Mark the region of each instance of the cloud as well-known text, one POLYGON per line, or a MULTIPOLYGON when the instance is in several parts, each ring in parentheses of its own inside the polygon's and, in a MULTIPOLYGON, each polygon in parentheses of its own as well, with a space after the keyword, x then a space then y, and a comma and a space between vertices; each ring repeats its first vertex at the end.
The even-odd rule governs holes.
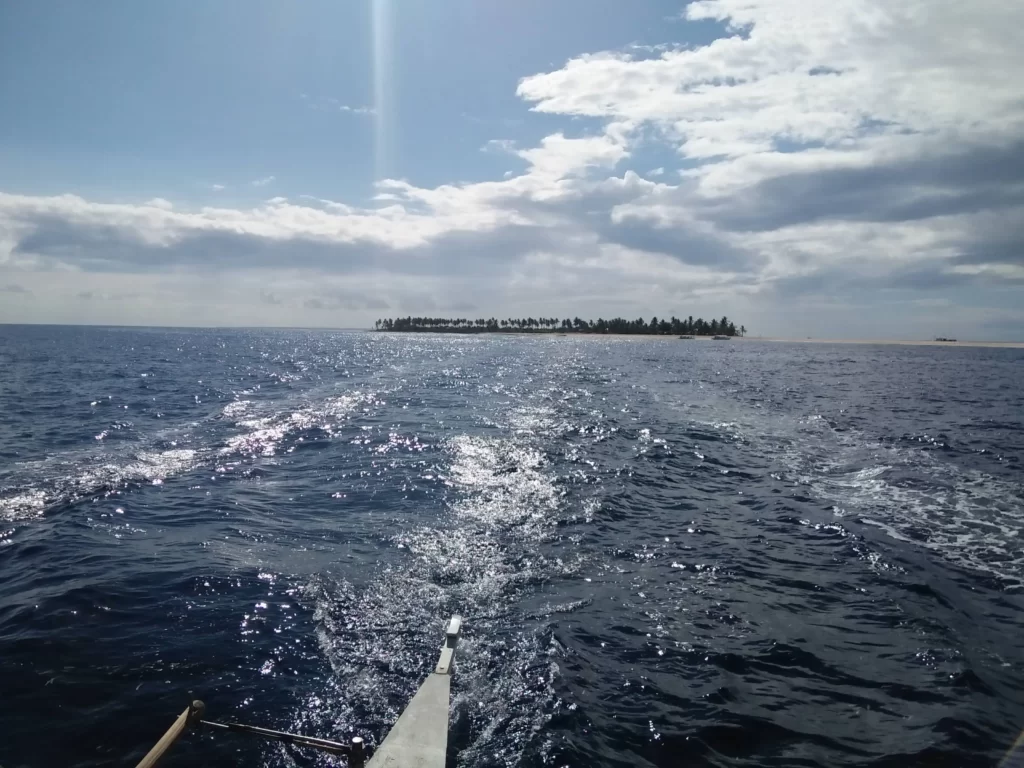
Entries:
POLYGON ((75 298, 84 301, 101 301, 105 302, 116 301, 121 301, 138 298, 139 294, 136 292, 129 292, 115 293, 104 291, 86 290, 75 293, 75 298))
MULTIPOLYGON (((349 214, 353 213, 357 210, 352 206, 342 203, 309 195, 299 195, 300 199, 307 201, 306 205, 313 205, 335 214, 349 214)), ((380 194, 374 197, 375 200, 392 199, 398 199, 391 195, 380 194)))
POLYGON ((300 93, 299 97, 309 109, 320 112, 337 112, 360 116, 367 116, 371 117, 376 115, 376 110, 370 106, 354 106, 341 103, 337 98, 331 97, 327 97, 317 98, 305 93, 300 93))
POLYGON ((31 291, 17 284, 10 284, 0 285, 0 293, 23 294, 31 294, 31 291))
POLYGON ((947 0, 897 6, 873 0, 817 0, 705 0, 688 4, 685 14, 690 21, 711 20, 726 23, 735 33, 698 48, 670 50, 655 58, 638 59, 618 52, 581 56, 557 71, 524 78, 518 92, 539 111, 655 125, 684 157, 700 159, 736 157, 790 146, 817 145, 839 148, 870 133, 936 132, 951 135, 969 130, 1011 135, 1020 122, 1019 89, 1002 75, 1018 69, 1022 55, 1012 33, 1024 13, 1019 5, 992 0, 969 6, 947 0), (993 120, 990 125, 977 124, 979 113, 993 120))
POLYGON ((780 173, 747 185, 726 196, 711 197, 704 202, 711 217, 731 229, 773 229, 800 223, 825 220, 908 221, 1024 206, 1024 141, 970 144, 946 147, 936 142, 921 141, 913 154, 908 151, 879 164, 868 155, 848 156, 841 162, 809 168, 779 169, 780 173))
POLYGON ((508 139, 490 139, 481 149, 481 151, 488 152, 497 152, 513 154, 517 151, 517 146, 515 141, 508 139))
POLYGON ((523 79, 518 91, 537 111, 602 119, 648 130, 690 164, 692 186, 683 184, 654 205, 637 206, 634 215, 660 221, 667 228, 696 218, 715 227, 724 240, 756 250, 771 259, 767 272, 833 270, 842 262, 853 272, 861 271, 848 250, 868 237, 888 262, 929 260, 933 271, 954 277, 968 272, 946 261, 989 259, 988 272, 1016 279, 1016 271, 1007 268, 1021 251, 1020 231, 1006 232, 1024 202, 1024 170, 1019 139, 1024 117, 1019 88, 1005 77, 1024 65, 1024 55, 1009 31, 1024 21, 1024 6, 995 2, 969 7, 943 0, 925 5, 900 6, 851 0, 816 8, 802 1, 723 0, 688 4, 686 19, 724 21, 735 33, 701 48, 669 50, 645 59, 618 53, 581 56, 559 70, 523 79), (904 247, 885 248, 887 236, 904 247), (772 245, 784 241, 788 254, 772 245), (990 214, 1003 211, 999 222, 990 214))
MULTIPOLYGON (((563 125, 537 142, 495 138, 482 149, 512 156, 517 169, 496 180, 423 186, 401 179, 380 180, 368 205, 313 197, 274 197, 253 208, 173 206, 158 198, 141 205, 62 196, 0 195, 0 268, 52 275, 134 275, 153 282, 186 271, 236 294, 230 317, 315 324, 327 312, 361 319, 379 311, 457 311, 459 307, 485 307, 485 313, 662 314, 679 309, 751 317, 767 324, 762 333, 802 332, 795 306, 814 306, 857 331, 904 304, 937 317, 952 310, 984 331, 984 305, 1016 306, 1024 283, 1024 105, 1014 77, 1024 66, 1015 31, 1024 23, 1024 4, 987 0, 967 6, 946 0, 898 5, 882 0, 699 0, 686 6, 687 22, 718 21, 727 32, 706 46, 682 47, 670 44, 591 53, 522 79, 516 91, 526 107, 563 125), (275 291, 238 287, 255 274, 274 281, 275 291)), ((369 115, 365 108, 304 97, 314 107, 369 115)))
POLYGON ((365 106, 354 107, 346 105, 339 105, 338 107, 339 111, 346 113, 363 116, 372 116, 376 115, 376 111, 374 108, 365 106))
POLYGON ((212 191, 217 192, 222 191, 226 189, 225 185, 219 184, 213 184, 209 187, 212 191))
POLYGON ((355 292, 339 290, 332 293, 307 299, 303 302, 303 306, 308 309, 319 310, 386 310, 390 308, 388 302, 380 298, 355 292))
POLYGON ((251 186, 261 187, 269 185, 275 181, 276 177, 271 175, 251 181, 251 186))

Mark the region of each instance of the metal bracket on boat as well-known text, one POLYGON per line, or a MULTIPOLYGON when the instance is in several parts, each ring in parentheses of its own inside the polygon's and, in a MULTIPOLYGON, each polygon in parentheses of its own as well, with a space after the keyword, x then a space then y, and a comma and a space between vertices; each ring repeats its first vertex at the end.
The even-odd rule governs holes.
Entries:
POLYGON ((333 754, 347 756, 349 768, 362 768, 365 762, 364 743, 361 737, 353 737, 349 744, 339 742, 237 723, 221 723, 204 720, 199 720, 200 724, 216 729, 258 736, 264 738, 298 746, 308 747, 333 754))
POLYGON ((137 766, 137 768, 153 768, 182 734, 192 726, 201 725, 218 730, 247 734, 298 746, 309 747, 333 754, 347 756, 349 768, 363 768, 365 760, 364 740, 360 737, 353 737, 349 744, 238 723, 220 723, 203 719, 205 712, 205 704, 199 700, 194 700, 137 766))
POLYGON ((461 633, 462 618, 455 614, 451 619, 447 629, 444 644, 441 648, 441 653, 436 667, 435 672, 439 674, 451 674, 454 663, 456 647, 461 633))

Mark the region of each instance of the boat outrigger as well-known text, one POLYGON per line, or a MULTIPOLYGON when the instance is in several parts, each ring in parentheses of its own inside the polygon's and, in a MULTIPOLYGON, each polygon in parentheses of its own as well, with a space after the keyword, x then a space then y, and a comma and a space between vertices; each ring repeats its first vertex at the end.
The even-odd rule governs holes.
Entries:
POLYGON ((205 706, 201 700, 193 701, 158 742, 138 764, 136 768, 152 768, 188 729, 199 726, 215 730, 251 735, 346 756, 351 768, 444 768, 447 748, 451 676, 453 672, 456 647, 461 634, 462 618, 456 615, 449 622, 438 662, 434 670, 422 684, 389 733, 367 763, 363 738, 356 736, 346 743, 237 723, 220 723, 204 719, 205 706))

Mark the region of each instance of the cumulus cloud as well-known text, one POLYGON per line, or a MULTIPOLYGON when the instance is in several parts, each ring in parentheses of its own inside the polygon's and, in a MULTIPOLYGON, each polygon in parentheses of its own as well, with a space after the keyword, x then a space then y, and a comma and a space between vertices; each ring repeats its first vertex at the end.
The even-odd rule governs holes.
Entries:
POLYGON ((633 202, 619 214, 659 223, 666 230, 698 220, 713 225, 720 238, 766 256, 764 282, 843 271, 859 274, 911 268, 956 282, 958 276, 990 274, 1019 280, 1020 231, 1013 223, 1024 218, 1024 166, 1019 139, 1024 120, 1020 86, 1008 75, 1024 66, 1024 54, 1011 33, 1024 19, 1024 6, 996 1, 969 7, 949 1, 896 5, 853 0, 818 5, 798 0, 710 0, 687 5, 688 20, 710 19, 728 24, 733 33, 701 48, 668 50, 647 59, 612 52, 578 57, 559 70, 523 79, 518 93, 538 111, 603 119, 650 130, 689 164, 688 182, 648 200, 633 202), (960 261, 985 264, 967 269, 960 261))
MULTIPOLYGON (((424 187, 407 180, 381 180, 369 206, 312 197, 275 197, 252 209, 173 206, 158 198, 141 205, 88 200, 72 195, 49 197, 0 194, 0 270, 155 275, 186 269, 211 273, 288 272, 288 291, 257 292, 260 313, 294 311, 306 323, 329 311, 360 319, 377 312, 492 307, 498 312, 649 313, 722 311, 766 323, 768 331, 799 331, 791 312, 802 302, 856 324, 856 316, 836 308, 880 304, 879 291, 901 292, 903 309, 927 318, 957 307, 981 330, 985 319, 964 309, 973 301, 1014 307, 1024 286, 1024 101, 1014 75, 1024 69, 1024 51, 1014 38, 1024 19, 1024 4, 988 0, 968 6, 948 0, 905 4, 868 0, 700 0, 685 6, 685 21, 720 21, 726 34, 702 47, 667 45, 590 53, 521 80, 516 93, 531 110, 566 119, 565 127, 532 145, 495 138, 484 149, 506 153, 521 167, 499 180, 424 187), (681 171, 670 184, 663 165, 641 176, 634 165, 649 169, 651 151, 681 171)), ((335 110, 369 114, 335 102, 335 110)), ((1004 315, 999 328, 1017 327, 1004 315)), ((273 175, 251 182, 266 187, 273 175)))
POLYGON ((215 192, 223 191, 226 188, 225 185, 219 184, 212 184, 210 187, 211 190, 215 192))

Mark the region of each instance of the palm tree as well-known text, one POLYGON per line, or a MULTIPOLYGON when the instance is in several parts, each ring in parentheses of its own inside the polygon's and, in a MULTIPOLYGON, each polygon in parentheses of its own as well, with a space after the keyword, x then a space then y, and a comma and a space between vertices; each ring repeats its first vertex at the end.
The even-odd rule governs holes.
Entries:
POLYGON ((562 319, 542 317, 510 318, 505 319, 489 318, 474 319, 409 316, 393 319, 377 319, 374 324, 375 330, 394 331, 452 330, 463 328, 489 332, 517 329, 531 331, 535 329, 558 329, 563 332, 596 333, 654 334, 659 335, 675 334, 744 336, 747 330, 744 325, 738 328, 726 316, 709 321, 691 316, 684 320, 674 317, 669 320, 652 317, 649 323, 642 318, 631 320, 618 317, 607 320, 600 318, 593 323, 579 317, 562 319))

